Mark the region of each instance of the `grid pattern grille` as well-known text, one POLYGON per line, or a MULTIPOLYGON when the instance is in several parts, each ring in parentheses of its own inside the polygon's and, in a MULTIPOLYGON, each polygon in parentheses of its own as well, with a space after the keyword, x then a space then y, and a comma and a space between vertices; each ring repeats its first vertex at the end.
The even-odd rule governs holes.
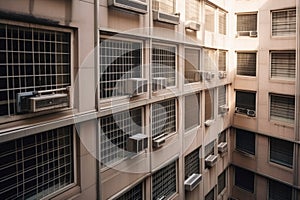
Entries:
POLYGON ((143 182, 140 183, 132 188, 128 191, 124 193, 124 194, 114 200, 143 200, 143 182))
POLYGON ((269 200, 292 200, 292 194, 293 190, 292 187, 291 187, 287 185, 273 180, 269 180, 269 200))
POLYGON ((220 106, 225 105, 226 105, 226 85, 222 85, 224 86, 219 86, 218 89, 218 111, 219 115, 221 113, 221 109, 220 106))
POLYGON ((227 63, 226 59, 227 51, 225 51, 219 50, 218 55, 218 65, 219 71, 226 71, 226 61, 227 63))
POLYGON ((212 188, 212 189, 209 193, 205 195, 205 200, 214 200, 214 188, 212 188))
POLYGON ((295 98, 294 96, 280 95, 272 94, 270 95, 271 101, 270 113, 271 119, 278 120, 286 122, 293 123, 294 122, 295 112, 295 98))
POLYGON ((152 77, 154 78, 163 77, 168 79, 167 82, 167 86, 175 86, 176 80, 176 48, 173 46, 171 46, 153 45, 152 50, 152 77))
POLYGON ((293 168, 293 152, 294 146, 292 142, 287 141, 275 138, 270 138, 270 161, 287 167, 292 168, 293 168))
POLYGON ((205 30, 210 32, 214 32, 215 30, 215 9, 212 7, 208 5, 205 5, 205 30))
POLYGON ((226 170, 224 170, 218 177, 218 194, 219 194, 225 189, 226 185, 226 170))
POLYGON ((225 35, 226 35, 226 13, 224 12, 219 12, 219 33, 225 35))
POLYGON ((237 167, 235 167, 235 177, 234 175, 235 181, 235 185, 239 187, 252 193, 254 192, 254 173, 245 169, 237 167))
POLYGON ((200 1, 198 0, 187 0, 185 6, 185 10, 189 12, 185 12, 186 14, 186 20, 194 21, 196 22, 200 22, 200 1))
POLYGON ((0 115, 12 115, 16 114, 16 99, 17 93, 34 91, 55 89, 67 87, 71 85, 70 46, 70 33, 64 32, 18 26, 2 24, 0 24, 0 115))
POLYGON ((255 155, 255 133, 249 131, 238 129, 236 129, 236 149, 240 151, 245 152, 252 155, 255 155))
POLYGON ((18 139, 2 143, 1 142, 0 161, 0 195, 2 199, 39 199, 48 195, 74 182, 73 139, 73 126, 68 126, 66 127, 60 128, 44 132, 18 139))
POLYGON ((154 200, 156 200, 161 198, 164 197, 163 199, 168 199, 172 194, 176 193, 176 187, 177 183, 176 176, 176 161, 175 161, 171 163, 153 174, 152 179, 152 193, 153 191, 152 198, 154 200))
POLYGON ((164 134, 169 134, 176 131, 176 99, 171 99, 165 101, 159 102, 152 104, 152 137, 155 137, 164 134))
POLYGON ((101 134, 101 161, 103 165, 107 164, 111 164, 118 161, 123 159, 130 155, 126 150, 126 145, 127 139, 131 136, 142 132, 142 108, 135 108, 137 109, 132 109, 128 111, 125 111, 117 113, 100 118, 101 134))
POLYGON ((190 83, 200 81, 200 77, 199 73, 200 67, 200 50, 196 49, 190 49, 186 48, 185 51, 185 83, 190 83))
POLYGON ((274 11, 272 13, 272 35, 275 36, 282 36, 295 35, 296 31, 296 10, 295 8, 291 8, 293 9, 274 11))
POLYGON ((198 174, 200 173, 200 162, 199 153, 199 149, 196 149, 185 157, 185 179, 186 179, 190 176, 195 173, 198 174))
POLYGON ((141 52, 142 44, 138 42, 108 39, 101 39, 100 48, 100 98, 108 98, 118 96, 122 96, 126 94, 120 89, 122 86, 122 80, 133 78, 138 78, 142 77, 142 71, 141 67, 142 61, 142 50, 141 52))
POLYGON ((256 53, 244 53, 238 52, 237 55, 237 75, 250 76, 256 76, 256 53))
POLYGON ((257 14, 238 14, 237 17, 237 31, 257 31, 257 14))
POLYGON ((217 51, 213 49, 204 49, 204 70, 207 71, 212 71, 217 70, 216 63, 217 65, 216 59, 217 59, 216 55, 217 51))
POLYGON ((153 0, 153 9, 156 10, 162 11, 162 12, 170 14, 174 14, 175 8, 175 0, 153 0))
POLYGON ((275 52, 271 52, 271 77, 274 78, 274 77, 279 78, 289 78, 293 79, 295 78, 296 64, 296 56, 295 51, 291 51, 279 52, 273 51, 275 52))

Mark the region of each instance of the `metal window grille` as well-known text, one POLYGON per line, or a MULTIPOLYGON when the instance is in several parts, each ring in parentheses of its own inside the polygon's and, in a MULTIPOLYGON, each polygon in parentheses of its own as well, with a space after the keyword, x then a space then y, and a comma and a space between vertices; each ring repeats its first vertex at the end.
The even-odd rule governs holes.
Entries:
POLYGON ((214 32, 215 30, 215 8, 212 7, 206 4, 205 7, 205 30, 210 32, 214 32))
POLYGON ((272 35, 275 36, 284 36, 295 35, 296 31, 296 9, 294 8, 291 9, 274 11, 271 12, 272 18, 272 35))
POLYGON ((0 24, 0 116, 7 115, 13 115, 17 113, 16 97, 17 93, 64 88, 71 85, 71 63, 70 59, 71 55, 70 42, 70 33, 66 32, 56 31, 11 25, 4 24, 0 24))
POLYGON ((200 173, 200 163, 199 152, 199 148, 198 148, 186 156, 185 157, 185 179, 186 179, 190 176, 195 173, 198 174, 200 173))
POLYGON ((210 192, 205 195, 205 200, 214 200, 214 198, 215 200, 214 195, 215 197, 214 192, 215 194, 214 189, 216 188, 213 188, 209 191, 210 192))
POLYGON ((255 111, 256 109, 256 94, 255 92, 241 91, 236 91, 236 108, 240 109, 239 110, 239 113, 247 114, 247 110, 251 110, 255 111))
POLYGON ((168 46, 158 45, 154 44, 152 48, 152 76, 153 78, 164 77, 168 79, 167 82, 167 86, 175 86, 176 80, 176 47, 172 46, 168 46))
POLYGON ((205 121, 207 120, 214 119, 214 89, 209 89, 211 90, 205 90, 205 121))
POLYGON ((220 11, 219 14, 219 25, 218 23, 219 27, 219 33, 225 35, 226 35, 226 24, 227 16, 226 12, 224 12, 220 11))
POLYGON ((218 143, 225 142, 226 142, 226 130, 222 131, 222 132, 218 134, 218 143))
POLYGON ((200 7, 200 1, 198 0, 187 0, 185 6, 185 10, 189 12, 185 12, 186 14, 185 18, 186 18, 187 22, 189 20, 191 21, 200 22, 200 12, 201 14, 200 7))
POLYGON ((295 114, 295 98, 294 96, 284 95, 271 94, 270 96, 271 100, 270 111, 270 115, 271 119, 276 120, 292 123, 294 122, 295 114))
POLYGON ((246 53, 238 52, 237 55, 237 75, 250 76, 256 76, 256 53, 246 53))
POLYGON ((168 199, 172 194, 176 193, 177 182, 176 177, 176 161, 174 161, 156 172, 152 175, 152 199, 155 200, 162 198, 163 199, 168 199))
POLYGON ((235 184, 236 186, 248 191, 252 193, 254 192, 254 177, 255 177, 254 173, 245 169, 239 167, 235 167, 235 184))
POLYGON ((125 80, 129 78, 138 78, 142 77, 142 70, 141 66, 142 62, 142 44, 139 42, 135 42, 122 40, 108 39, 101 39, 100 46, 100 98, 107 98, 125 95, 123 91, 119 89, 122 87, 122 80, 125 80))
POLYGON ((162 12, 170 14, 174 14, 175 12, 176 5, 176 1, 174 0, 155 0, 151 1, 153 2, 153 9, 156 10, 162 11, 162 12))
POLYGON ((293 168, 293 152, 294 146, 292 142, 287 141, 275 138, 270 138, 270 161, 287 167, 292 168, 293 168))
POLYGON ((226 59, 227 55, 227 51, 219 50, 218 55, 218 67, 219 71, 226 71, 226 67, 227 57, 226 59))
POLYGON ((101 136, 101 160, 103 165, 107 164, 111 164, 121 160, 129 156, 129 152, 126 151, 126 145, 127 139, 131 136, 142 132, 142 108, 136 108, 128 111, 124 111, 116 113, 100 118, 101 136))
POLYGON ((186 48, 185 51, 185 83, 190 83, 200 81, 200 76, 199 72, 200 68, 200 61, 201 63, 200 56, 200 50, 196 49, 190 49, 186 48))
POLYGON ((140 183, 124 193, 124 194, 114 200, 143 200, 143 182, 140 183))
POLYGON ((240 151, 245 152, 252 155, 255 155, 255 133, 248 131, 240 129, 236 129, 236 149, 240 151))
POLYGON ((74 165, 73 126, 68 126, 66 127, 60 128, 13 140, 1 143, 0 158, 0 174, 1 178, 0 183, 0 195, 2 199, 40 199, 65 187, 73 183, 74 183, 74 165))
POLYGON ((237 17, 237 30, 238 32, 249 31, 257 31, 257 14, 238 14, 237 17))
POLYGON ((193 94, 185 97, 185 130, 198 126, 200 123, 200 95, 198 92, 197 94, 193 94))
POLYGON ((166 135, 176 131, 176 99, 171 99, 163 101, 152 104, 152 137, 155 137, 164 134, 166 135))
POLYGON ((219 86, 218 89, 218 111, 219 115, 221 112, 221 108, 220 106, 226 105, 226 98, 227 100, 226 96, 227 92, 226 87, 226 85, 222 85, 224 86, 219 86))
POLYGON ((217 58, 216 55, 217 51, 213 49, 204 49, 204 66, 203 66, 205 71, 213 71, 217 69, 217 65, 216 67, 217 61, 216 63, 217 58))
POLYGON ((278 182, 274 180, 269 180, 269 200, 290 200, 294 199, 292 197, 293 190, 292 187, 289 186, 285 184, 278 182))
POLYGON ((296 64, 296 55, 295 51, 283 51, 277 52, 279 51, 274 51, 272 52, 271 53, 271 77, 274 78, 288 78, 293 79, 295 78, 296 64))
POLYGON ((214 155, 214 152, 215 140, 212 141, 208 144, 205 146, 205 158, 209 156, 210 155, 214 155))
POLYGON ((218 194, 219 194, 225 189, 226 185, 226 170, 224 170, 218 177, 218 194))

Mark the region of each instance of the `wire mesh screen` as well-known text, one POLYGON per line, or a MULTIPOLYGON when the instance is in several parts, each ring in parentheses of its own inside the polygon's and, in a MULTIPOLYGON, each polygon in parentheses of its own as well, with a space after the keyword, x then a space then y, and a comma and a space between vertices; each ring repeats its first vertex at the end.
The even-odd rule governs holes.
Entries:
POLYGON ((199 149, 196 149, 185 157, 185 179, 186 179, 190 176, 195 173, 198 174, 200 173, 200 162, 199 153, 199 149))
POLYGON ((74 163, 73 159, 74 155, 73 150, 73 126, 68 126, 66 127, 60 128, 44 132, 10 141, 1 143, 0 158, 0 174, 1 178, 0 183, 0 195, 2 199, 39 199, 67 186, 74 182, 74 163))
POLYGON ((71 85, 71 73, 70 58, 71 54, 70 49, 70 33, 64 32, 18 26, 2 24, 0 24, 0 115, 13 115, 17 113, 16 102, 17 93, 24 92, 55 89, 63 88, 71 85))
POLYGON ((272 12, 272 35, 275 36, 282 36, 295 35, 296 31, 296 9, 294 8, 292 9, 291 9, 275 11, 272 12))
POLYGON ((143 200, 143 182, 140 183, 132 188, 128 191, 124 193, 124 194, 114 200, 143 200))

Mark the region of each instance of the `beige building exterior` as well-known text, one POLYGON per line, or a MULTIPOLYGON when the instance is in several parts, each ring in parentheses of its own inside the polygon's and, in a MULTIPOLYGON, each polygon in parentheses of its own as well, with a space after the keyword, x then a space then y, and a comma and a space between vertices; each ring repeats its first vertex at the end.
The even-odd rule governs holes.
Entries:
POLYGON ((213 0, 209 1, 195 0, 19 0, 6 1, 0 0, 0 193, 0 197, 6 199, 75 199, 158 200, 175 199, 179 200, 276 199, 300 199, 299 125, 300 121, 299 92, 300 40, 299 0, 276 1, 266 0, 213 0))

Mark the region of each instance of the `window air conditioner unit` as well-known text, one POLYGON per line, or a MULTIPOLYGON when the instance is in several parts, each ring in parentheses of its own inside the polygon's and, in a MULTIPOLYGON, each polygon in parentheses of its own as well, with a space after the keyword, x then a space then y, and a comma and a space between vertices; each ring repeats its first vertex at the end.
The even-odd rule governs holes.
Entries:
POLYGON ((120 93, 122 93, 126 95, 132 96, 136 96, 141 95, 147 92, 147 79, 139 78, 130 78, 122 81, 121 86, 119 89, 120 91, 120 93))
POLYGON ((211 120, 206 120, 204 123, 206 127, 208 127, 212 125, 214 121, 215 120, 209 119, 211 120))
POLYGON ((200 27, 201 27, 200 23, 193 21, 187 21, 185 24, 185 28, 191 30, 196 31, 200 31, 200 27))
POLYGON ((218 152, 222 154, 222 153, 227 152, 228 147, 227 146, 227 142, 222 142, 218 144, 218 152))
POLYGON ((246 112, 247 116, 254 117, 256 116, 256 112, 253 110, 251 110, 247 109, 247 114, 246 112))
POLYGON ((162 12, 158 10, 153 10, 153 20, 157 21, 171 24, 176 25, 180 23, 180 15, 176 13, 177 14, 170 14, 162 12))
POLYGON ((238 31, 237 34, 238 37, 243 36, 250 36, 250 31, 238 31))
POLYGON ((229 107, 226 105, 221 105, 220 108, 220 112, 223 114, 227 113, 229 111, 229 107))
POLYGON ((250 31, 249 36, 252 37, 257 37, 258 34, 257 31, 250 31))
POLYGON ((208 80, 208 81, 214 78, 214 73, 210 72, 205 72, 204 75, 206 80, 208 80))
POLYGON ((247 114, 247 109, 246 108, 236 107, 235 109, 235 113, 243 114, 247 114))
POLYGON ((184 181, 185 190, 188 191, 193 191, 200 183, 202 179, 202 175, 201 174, 197 174, 195 173, 190 176, 184 181))
POLYGON ((147 3, 140 0, 108 0, 108 6, 112 6, 117 8, 124 9, 130 11, 132 11, 138 13, 143 14, 147 13, 148 9, 148 7, 147 3))
POLYGON ((227 73, 224 71, 219 71, 218 76, 219 74, 219 79, 222 79, 227 77, 227 73))
POLYGON ((65 108, 70 106, 70 87, 66 87, 68 88, 65 88, 49 90, 30 92, 18 93, 17 96, 17 111, 18 113, 31 112, 37 112, 61 108, 65 108))
POLYGON ((212 167, 216 164, 218 157, 217 155, 210 155, 206 158, 205 159, 205 165, 208 167, 212 167))
POLYGON ((137 153, 142 151, 148 147, 148 139, 146 135, 140 133, 135 135, 134 135, 128 138, 127 141, 126 146, 126 150, 130 152, 137 153))
POLYGON ((156 91, 161 90, 166 88, 167 82, 167 78, 163 77, 156 77, 158 78, 153 78, 152 81, 152 87, 153 91, 156 91))
POLYGON ((165 142, 165 135, 163 134, 161 135, 156 137, 152 139, 152 144, 153 148, 158 148, 162 147, 162 146, 165 142))

